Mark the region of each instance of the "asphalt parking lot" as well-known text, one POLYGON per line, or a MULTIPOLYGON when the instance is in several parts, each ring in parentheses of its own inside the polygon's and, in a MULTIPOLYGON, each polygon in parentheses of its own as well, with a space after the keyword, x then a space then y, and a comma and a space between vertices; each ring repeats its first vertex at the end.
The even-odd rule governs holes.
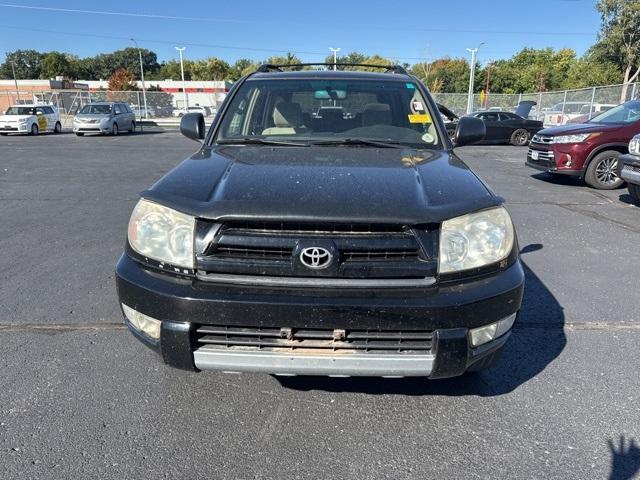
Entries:
POLYGON ((280 379, 264 375, 197 374, 170 369, 123 328, 115 294, 113 267, 122 250, 128 218, 139 193, 197 147, 176 133, 147 133, 130 136, 79 138, 69 134, 0 138, 0 461, 2 478, 423 478, 561 478, 565 479, 636 478, 640 469, 640 292, 640 208, 631 204, 626 189, 607 192, 591 190, 573 179, 553 180, 524 166, 525 149, 505 146, 460 148, 459 153, 507 203, 517 228, 528 276, 522 316, 499 366, 482 374, 432 382, 416 379, 280 379))

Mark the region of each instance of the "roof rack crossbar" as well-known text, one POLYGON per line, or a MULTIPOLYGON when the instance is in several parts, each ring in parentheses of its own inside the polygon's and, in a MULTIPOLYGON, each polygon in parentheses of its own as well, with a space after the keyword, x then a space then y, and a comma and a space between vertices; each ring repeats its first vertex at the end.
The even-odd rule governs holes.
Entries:
POLYGON ((356 67, 364 67, 385 69, 384 73, 395 73, 408 75, 408 73, 404 67, 399 65, 383 65, 360 63, 335 63, 303 63, 274 65, 274 64, 261 64, 256 71, 259 72, 264 73, 272 71, 283 71, 282 68, 284 68, 314 66, 326 66, 331 67, 331 66, 356 67))

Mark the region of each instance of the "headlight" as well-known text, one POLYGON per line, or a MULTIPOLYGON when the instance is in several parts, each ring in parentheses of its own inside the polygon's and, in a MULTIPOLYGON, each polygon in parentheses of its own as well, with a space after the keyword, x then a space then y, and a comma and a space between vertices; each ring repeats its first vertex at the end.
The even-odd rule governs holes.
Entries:
POLYGON ((128 229, 128 237, 129 243, 134 250, 142 255, 164 263, 187 268, 194 268, 193 250, 195 219, 193 217, 141 198, 131 216, 128 229))
POLYGON ((600 135, 602 133, 589 133, 585 134, 580 134, 559 136, 553 137, 553 143, 582 143, 588 139, 593 138, 600 135))
POLYGON ((26 124, 28 121, 28 119, 19 119, 19 123, 21 123, 26 124))
POLYGON ((439 254, 439 274, 460 271, 480 267, 501 261, 509 255, 513 247, 514 241, 514 229, 509 215, 503 207, 498 207, 444 221, 441 228, 439 254))
POLYGON ((630 153, 636 155, 640 155, 640 136, 637 136, 633 137, 629 144, 628 148, 630 153))

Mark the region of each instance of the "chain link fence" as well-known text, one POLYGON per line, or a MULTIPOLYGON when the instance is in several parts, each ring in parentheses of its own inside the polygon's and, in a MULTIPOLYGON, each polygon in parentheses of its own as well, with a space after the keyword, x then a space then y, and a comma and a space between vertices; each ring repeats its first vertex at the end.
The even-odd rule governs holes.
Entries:
MULTIPOLYGON (((159 126, 177 126, 181 116, 188 112, 196 111, 202 113, 209 124, 227 93, 223 92, 209 93, 200 92, 194 93, 154 91, 127 91, 51 90, 49 91, 0 91, 0 111, 4 111, 9 105, 32 103, 45 103, 54 105, 60 113, 63 128, 71 129, 73 116, 86 104, 99 101, 114 101, 127 103, 140 121, 159 126)), ((529 118, 543 121, 546 126, 558 125, 576 121, 583 121, 625 101, 640 98, 640 83, 606 86, 562 91, 519 94, 489 94, 483 97, 480 93, 474 95, 473 110, 497 110, 514 111, 519 103, 524 100, 530 100, 537 103, 530 112, 529 118)), ((433 93, 435 100, 444 105, 460 116, 466 113, 468 96, 462 93, 433 93)))

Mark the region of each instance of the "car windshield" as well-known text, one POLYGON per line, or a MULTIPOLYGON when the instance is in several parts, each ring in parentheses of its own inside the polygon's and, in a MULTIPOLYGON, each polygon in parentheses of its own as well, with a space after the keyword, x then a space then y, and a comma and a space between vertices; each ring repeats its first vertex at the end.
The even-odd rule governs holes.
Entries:
POLYGON ((5 115, 34 115, 36 114, 35 107, 14 106, 10 107, 6 110, 5 115))
POLYGON ((219 128, 216 143, 265 142, 269 141, 290 144, 305 143, 367 145, 366 141, 407 146, 414 148, 432 148, 441 145, 429 105, 414 83, 394 80, 345 79, 292 79, 248 80, 243 84, 233 98, 219 128))
POLYGON ((105 104, 101 104, 97 105, 87 105, 81 109, 80 114, 95 114, 100 115, 98 114, 106 115, 111 113, 112 109, 111 105, 105 104))
POLYGON ((586 123, 613 124, 629 124, 640 120, 640 101, 630 101, 608 110, 594 117, 586 123))

